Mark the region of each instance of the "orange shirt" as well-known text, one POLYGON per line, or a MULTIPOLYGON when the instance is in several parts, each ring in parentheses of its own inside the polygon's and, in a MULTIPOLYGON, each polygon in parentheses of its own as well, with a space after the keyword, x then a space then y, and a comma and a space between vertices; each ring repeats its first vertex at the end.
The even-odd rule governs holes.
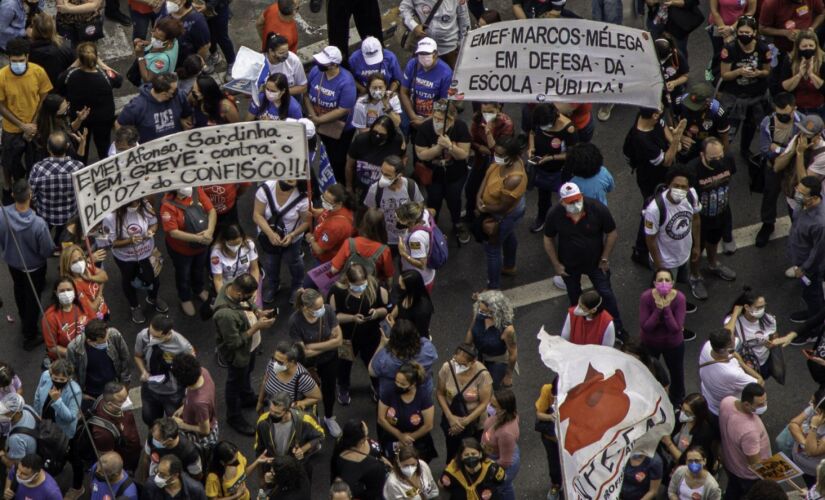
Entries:
POLYGON ((332 212, 328 211, 324 211, 320 217, 318 223, 313 232, 316 244, 321 247, 322 253, 314 256, 322 263, 329 261, 335 256, 346 239, 355 235, 353 213, 348 209, 343 207, 332 212))
POLYGON ((219 216, 230 211, 235 205, 240 189, 249 187, 253 184, 248 183, 230 184, 223 184, 207 186, 201 188, 209 198, 219 216))
POLYGON ((278 2, 276 1, 263 12, 264 23, 262 35, 263 42, 262 45, 262 51, 266 54, 266 43, 265 38, 268 33, 276 33, 287 38, 289 51, 293 52, 297 52, 298 44, 298 34, 297 25, 294 20, 284 21, 279 17, 278 2))
POLYGON ((138 13, 143 14, 148 14, 153 12, 152 7, 144 3, 137 0, 128 0, 128 4, 130 9, 138 13))
MULTIPOLYGON (((186 231, 184 213, 185 212, 168 201, 176 199, 176 192, 172 192, 165 195, 160 209, 160 213, 163 229, 166 233, 166 242, 169 247, 176 252, 182 255, 193 256, 208 251, 210 247, 206 246, 199 248, 192 247, 189 243, 171 237, 169 233, 174 230, 186 231)), ((204 192, 202 188, 197 188, 199 199, 204 211, 208 214, 214 208, 212 202, 204 192)), ((176 200, 180 205, 189 206, 192 202, 192 198, 185 198, 176 200)))
MULTIPOLYGON (((375 267, 377 278, 382 281, 391 279, 394 273, 394 269, 391 251, 387 245, 381 256, 379 256, 375 263, 375 267)), ((357 236, 354 239, 356 252, 367 259, 373 255, 379 248, 383 244, 363 237, 357 236)), ((332 264, 335 269, 342 270, 346 262, 350 255, 350 245, 347 240, 340 245, 340 249, 332 260, 332 264)))
POLYGON ((76 305, 69 312, 63 311, 58 305, 53 305, 45 311, 42 321, 42 333, 49 357, 53 360, 57 359, 57 355, 47 350, 57 346, 66 348, 74 338, 82 333, 87 322, 94 317, 88 315, 76 305))
POLYGON ((582 130, 591 120, 592 103, 587 103, 585 104, 570 104, 575 107, 570 117, 574 124, 576 130, 582 130))

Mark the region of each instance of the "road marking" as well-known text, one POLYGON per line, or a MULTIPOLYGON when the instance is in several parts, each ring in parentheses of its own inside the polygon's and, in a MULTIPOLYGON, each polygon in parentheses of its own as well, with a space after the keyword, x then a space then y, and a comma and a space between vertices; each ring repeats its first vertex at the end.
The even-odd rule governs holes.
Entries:
MULTIPOLYGON (((560 297, 566 297, 566 291, 556 288, 552 282, 552 278, 548 278, 502 291, 511 301, 516 308, 560 297)), ((762 223, 758 223, 733 230, 733 237, 738 249, 746 248, 754 245, 756 235, 762 223)), ((785 216, 777 219, 774 232, 771 236, 771 241, 789 235, 791 223, 789 217, 785 216)), ((593 286, 587 277, 583 275, 582 284, 583 291, 593 286)))

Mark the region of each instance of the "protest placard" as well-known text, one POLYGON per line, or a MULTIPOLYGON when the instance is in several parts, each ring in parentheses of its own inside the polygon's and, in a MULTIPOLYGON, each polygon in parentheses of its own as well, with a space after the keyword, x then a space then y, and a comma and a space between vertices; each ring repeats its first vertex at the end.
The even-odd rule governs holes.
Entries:
POLYGON ((108 214, 120 207, 142 197, 174 190, 182 187, 286 179, 306 179, 308 175, 307 146, 304 125, 297 122, 271 121, 256 121, 193 129, 157 139, 105 159, 74 172, 72 176, 80 220, 85 234, 108 214))
POLYGON ((494 23, 469 32, 463 41, 450 90, 451 98, 460 100, 537 103, 547 101, 573 102, 617 103, 654 107, 660 106, 663 81, 652 38, 648 32, 619 25, 586 20, 585 19, 531 19, 494 23))
POLYGON ((762 479, 778 482, 789 480, 801 476, 803 473, 795 463, 790 459, 783 452, 779 452, 755 464, 749 466, 750 469, 762 479))

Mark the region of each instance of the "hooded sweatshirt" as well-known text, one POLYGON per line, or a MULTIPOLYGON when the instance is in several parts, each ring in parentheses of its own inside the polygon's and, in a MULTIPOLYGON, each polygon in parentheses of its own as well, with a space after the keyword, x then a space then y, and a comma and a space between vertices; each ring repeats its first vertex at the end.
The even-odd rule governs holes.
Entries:
POLYGON ((27 269, 31 271, 41 268, 46 265, 46 261, 56 248, 50 235, 48 226, 44 219, 37 215, 30 209, 20 213, 13 204, 1 208, 7 213, 0 217, 0 252, 2 252, 3 260, 11 267, 21 270, 27 269), (19 253, 12 237, 12 231, 18 242, 20 247, 19 253))
POLYGON ((122 126, 130 125, 137 127, 139 134, 139 141, 143 143, 178 132, 182 131, 181 118, 187 118, 193 113, 183 93, 178 91, 172 99, 162 102, 158 101, 151 93, 151 85, 144 85, 141 89, 139 94, 126 105, 118 117, 117 121, 122 126))

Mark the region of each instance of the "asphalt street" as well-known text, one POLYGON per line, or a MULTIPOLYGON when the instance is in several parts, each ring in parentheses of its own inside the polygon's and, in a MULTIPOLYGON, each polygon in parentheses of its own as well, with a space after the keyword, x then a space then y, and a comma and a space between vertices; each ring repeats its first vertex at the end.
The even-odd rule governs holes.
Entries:
MULTIPOLYGON (((698 339, 687 344, 685 366, 688 393, 698 391, 697 359, 700 348, 710 330, 717 328, 744 284, 764 293, 769 311, 777 316, 782 333, 794 329, 787 316, 802 306, 798 282, 784 278, 783 272, 787 265, 784 239, 773 240, 766 248, 756 249, 751 238, 732 256, 722 256, 723 262, 738 273, 737 281, 725 282, 706 275, 710 299, 699 304, 698 312, 687 317, 687 327, 698 333, 698 339)), ((536 335, 542 325, 551 333, 560 331, 568 303, 564 295, 543 299, 533 286, 517 310, 515 320, 521 373, 513 380, 520 414, 522 468, 515 482, 518 499, 542 499, 549 485, 544 450, 534 430, 534 403, 541 385, 549 380, 552 374, 539 362, 536 335)), ((618 222, 619 240, 611 260, 612 280, 627 331, 638 337, 638 296, 649 284, 651 273, 630 262, 630 251, 637 227, 640 196, 628 166, 622 158, 621 144, 635 114, 635 109, 617 105, 609 122, 597 123, 594 141, 601 149, 616 182, 616 191, 609 196, 609 208, 618 222)), ((438 274, 434 294, 436 308, 431 335, 440 352, 439 364, 449 359, 455 345, 463 339, 472 314, 471 293, 485 287, 483 248, 474 242, 459 249, 451 238, 450 260, 438 274)), ((805 405, 816 387, 806 370, 800 348, 791 346, 784 351, 788 367, 787 384, 783 387, 771 380, 767 384, 769 410, 763 417, 773 438, 805 405)), ((177 330, 193 342, 218 386, 218 401, 223 402, 225 372, 216 365, 213 353, 214 327, 197 319, 187 318, 181 313, 175 296, 171 263, 167 260, 161 280, 161 296, 169 302, 177 330)), ((536 211, 536 193, 528 194, 528 211, 517 232, 519 240, 517 276, 503 278, 503 289, 523 287, 552 276, 552 270, 542 248, 541 236, 527 231, 536 211)), ((11 324, 0 320, 3 347, 0 358, 12 364, 23 381, 26 398, 32 398, 43 352, 22 351, 18 323, 11 324)), ((367 420, 374 433, 375 407, 368 394, 368 381, 364 367, 357 364, 353 374, 352 405, 335 409, 339 423, 354 418, 367 420)), ((258 46, 258 38, 251 26, 268 2, 261 0, 234 0, 231 30, 236 45, 258 46)), ((740 165, 740 173, 735 177, 732 198, 735 228, 743 228, 758 223, 760 195, 748 193, 745 165, 740 165)), ((121 330, 131 348, 139 328, 129 321, 127 303, 119 291, 119 274, 110 258, 106 265, 112 280, 104 293, 112 311, 111 325, 121 330)), ((124 71, 130 60, 129 32, 107 22, 107 32, 113 37, 102 57, 124 71)), ((288 307, 286 294, 278 297, 282 316, 264 336, 262 355, 255 370, 256 385, 275 342, 286 337, 288 307)), ((324 14, 310 14, 308 5, 302 1, 299 39, 302 46, 325 39, 324 14)), ((704 66, 710 56, 710 45, 704 30, 699 28, 690 39, 690 61, 692 82, 702 78, 704 66)), ((313 479, 313 498, 325 498, 329 482, 328 460, 334 441, 328 437, 313 479)), ((0 269, 0 277, 6 284, 0 291, 5 304, 2 314, 16 315, 7 268, 0 269)), ((235 441, 251 457, 252 439, 236 435, 225 423, 221 409, 221 438, 235 441)), ((252 196, 250 192, 239 201, 244 227, 251 231, 252 196)), ((487 0, 487 8, 497 8, 507 20, 512 17, 509 0, 487 0)), ((590 17, 590 4, 582 0, 570 0, 568 7, 584 17, 590 17)), ((48 291, 56 280, 57 259, 49 260, 48 291)), ((440 452, 444 454, 443 435, 437 425, 432 433, 440 452)), ((625 6, 625 25, 641 26, 641 20, 634 17, 625 6)), ((516 119, 520 115, 517 106, 507 105, 504 110, 516 119)), ((438 474, 443 466, 443 457, 432 462, 433 473, 438 474)), ((390 0, 381 0, 383 12, 392 7, 390 0)), ((125 88, 123 96, 135 90, 125 88)), ((469 108, 463 116, 469 118, 469 108)))

